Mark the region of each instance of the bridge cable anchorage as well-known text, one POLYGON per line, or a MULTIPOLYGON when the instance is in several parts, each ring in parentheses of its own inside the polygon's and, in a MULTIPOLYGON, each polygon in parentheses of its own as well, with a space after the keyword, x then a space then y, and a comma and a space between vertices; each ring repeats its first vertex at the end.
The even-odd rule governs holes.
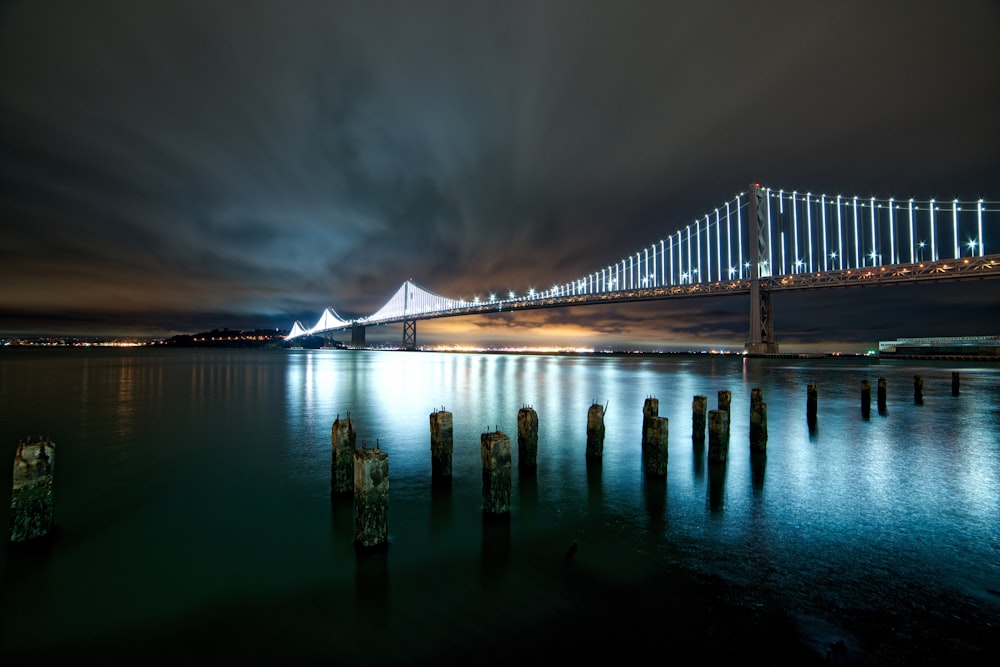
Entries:
POLYGON ((749 188, 665 235, 661 239, 595 271, 544 290, 510 291, 505 298, 469 299, 443 297, 408 280, 374 313, 348 322, 329 307, 314 327, 307 329, 297 320, 286 339, 368 325, 405 323, 404 346, 415 346, 415 321, 419 319, 578 305, 709 295, 750 294, 752 299, 749 344, 764 348, 774 346, 771 293, 788 289, 1000 277, 1000 255, 989 255, 985 233, 999 225, 1000 201, 982 199, 962 201, 952 197, 927 199, 816 194, 812 191, 768 187, 755 182, 749 188))

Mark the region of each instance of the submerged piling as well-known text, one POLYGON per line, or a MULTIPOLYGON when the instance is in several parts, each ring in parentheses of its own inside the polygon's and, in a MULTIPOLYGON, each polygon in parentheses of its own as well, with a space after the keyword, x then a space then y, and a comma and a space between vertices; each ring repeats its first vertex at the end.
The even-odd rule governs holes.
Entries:
POLYGON ((647 397, 644 402, 642 411, 643 415, 642 426, 642 434, 641 445, 642 451, 644 454, 651 443, 650 439, 650 427, 653 418, 658 417, 658 399, 651 397, 647 397))
POLYGON ((354 471, 355 467, 354 454, 356 443, 356 433, 348 411, 346 419, 341 420, 339 414, 332 426, 331 492, 337 495, 351 494, 354 490, 354 471))
POLYGON ((699 444, 704 443, 706 427, 707 397, 702 395, 695 395, 692 404, 692 439, 694 443, 699 444))
POLYGON ((728 436, 728 427, 731 426, 731 408, 732 392, 728 390, 720 390, 718 393, 717 409, 726 413, 727 431, 727 438, 728 436))
POLYGON ((488 515, 497 515, 509 513, 510 509, 511 485, 511 464, 510 441, 509 437, 501 432, 497 431, 490 433, 482 433, 481 438, 481 450, 483 486, 482 491, 484 513, 488 515))
POLYGON ((604 416, 607 407, 597 403, 593 403, 588 410, 587 425, 587 434, 586 457, 594 459, 600 459, 603 454, 603 446, 605 434, 604 416))
POLYGON ((443 410, 431 412, 429 417, 430 423, 430 439, 432 471, 432 482, 443 482, 452 478, 453 432, 453 413, 443 410))
POLYGON ((708 459, 709 463, 722 463, 726 461, 728 456, 729 428, 729 421, 728 412, 720 410, 713 410, 708 413, 708 459))
POLYGON ((646 473, 652 476, 662 477, 666 475, 668 462, 668 418, 653 415, 649 417, 644 433, 644 441, 643 456, 646 473))
POLYGON ((32 444, 30 437, 27 442, 18 443, 13 465, 13 476, 9 526, 9 538, 11 542, 18 543, 47 536, 54 525, 54 509, 53 488, 55 445, 49 440, 40 438, 38 442, 32 444))
POLYGON ((952 391, 952 396, 959 396, 960 392, 960 376, 959 372, 952 372, 952 385, 951 383, 952 391))
POLYGON ((918 404, 923 403, 923 376, 915 375, 913 379, 914 383, 914 402, 918 404))
POLYGON ((767 424, 767 407, 763 400, 761 388, 752 388, 751 393, 749 434, 750 446, 751 452, 765 452, 768 437, 767 424))
POLYGON ((381 546, 387 543, 387 523, 389 496, 388 454, 380 449, 377 444, 375 450, 363 447, 353 451, 354 471, 353 475, 355 520, 355 541, 358 546, 367 548, 381 546))
POLYGON ((886 412, 887 404, 887 383, 886 378, 880 377, 877 381, 877 405, 879 414, 883 414, 886 412))
POLYGON ((523 407, 519 410, 517 419, 518 429, 518 459, 519 469, 528 471, 536 469, 536 462, 538 438, 538 417, 536 411, 530 407, 523 407))
POLYGON ((818 386, 815 384, 807 384, 807 422, 809 426, 814 427, 817 419, 818 397, 818 386))
POLYGON ((869 380, 866 379, 861 381, 861 409, 863 417, 867 418, 870 414, 871 398, 871 384, 869 380))

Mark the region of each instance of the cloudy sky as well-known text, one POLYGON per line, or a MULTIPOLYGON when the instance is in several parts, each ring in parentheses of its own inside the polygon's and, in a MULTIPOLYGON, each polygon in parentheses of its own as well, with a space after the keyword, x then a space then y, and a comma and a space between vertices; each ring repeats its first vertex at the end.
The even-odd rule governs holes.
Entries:
MULTIPOLYGON (((289 327, 298 318, 310 326, 328 305, 347 317, 371 314, 408 278, 440 294, 462 297, 564 282, 607 265, 682 227, 756 181, 776 188, 863 196, 1000 198, 1000 5, 995 0, 788 2, 313 2, 258 0, 15 1, 0 4, 0 332, 59 332, 164 335, 223 327, 289 327)), ((457 318, 420 323, 419 341, 591 345, 743 345, 748 325, 745 296, 532 312, 518 317, 457 318)), ((895 335, 1000 333, 1000 281, 775 295, 777 337, 782 344, 866 346, 895 335)))

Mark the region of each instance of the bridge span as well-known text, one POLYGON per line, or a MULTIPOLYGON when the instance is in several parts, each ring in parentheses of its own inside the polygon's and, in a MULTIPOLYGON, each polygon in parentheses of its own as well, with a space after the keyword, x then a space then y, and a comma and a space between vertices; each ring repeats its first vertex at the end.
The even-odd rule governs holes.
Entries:
POLYGON ((742 193, 695 221, 631 255, 591 273, 548 289, 466 300, 440 296, 409 280, 373 315, 347 320, 328 307, 313 328, 296 321, 286 340, 352 330, 352 347, 365 346, 365 327, 403 323, 403 349, 416 349, 416 320, 576 306, 740 294, 749 294, 750 315, 746 351, 753 354, 778 352, 771 316, 771 294, 781 291, 1000 278, 1000 254, 986 254, 985 230, 1000 234, 1000 203, 981 199, 972 203, 955 200, 945 202, 829 196, 772 189, 753 183, 748 194, 742 193))

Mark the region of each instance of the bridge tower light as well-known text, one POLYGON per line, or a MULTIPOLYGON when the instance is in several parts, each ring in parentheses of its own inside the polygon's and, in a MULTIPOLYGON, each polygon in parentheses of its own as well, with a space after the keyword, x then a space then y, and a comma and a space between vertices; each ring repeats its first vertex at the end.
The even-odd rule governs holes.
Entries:
POLYGON ((978 245, 979 249, 979 256, 982 257, 984 252, 982 218, 984 201, 981 197, 977 204, 978 237, 979 241, 978 245))
POLYGON ((931 198, 929 205, 930 225, 930 261, 936 261, 937 257, 936 247, 935 238, 936 240, 935 219, 935 199, 931 198))
POLYGON ((871 235, 873 266, 875 266, 875 259, 877 251, 877 240, 875 222, 875 213, 876 205, 875 198, 871 196, 870 205, 870 213, 871 235))
MULTIPOLYGON (((738 263, 741 268, 740 271, 740 279, 743 279, 743 273, 742 269, 743 263, 742 227, 741 208, 741 203, 740 199, 742 195, 736 197, 737 228, 738 248, 738 263)), ((769 197, 764 201, 768 201, 768 211, 770 210, 769 201, 769 197)), ((770 240, 768 237, 768 243, 770 246, 770 240)), ((767 234, 770 235, 770 229, 767 234)))
POLYGON ((960 253, 958 237, 958 226, 957 222, 958 216, 958 200, 957 198, 952 201, 953 225, 954 251, 954 258, 960 258, 960 253))
POLYGON ((909 234, 910 256, 910 262, 912 263, 916 262, 914 238, 914 222, 913 209, 914 199, 910 197, 908 204, 908 226, 909 234))
POLYGON ((897 263, 895 250, 894 231, 894 221, 893 206, 894 200, 891 196, 888 203, 889 223, 889 238, 890 246, 889 263, 893 264, 897 263))

